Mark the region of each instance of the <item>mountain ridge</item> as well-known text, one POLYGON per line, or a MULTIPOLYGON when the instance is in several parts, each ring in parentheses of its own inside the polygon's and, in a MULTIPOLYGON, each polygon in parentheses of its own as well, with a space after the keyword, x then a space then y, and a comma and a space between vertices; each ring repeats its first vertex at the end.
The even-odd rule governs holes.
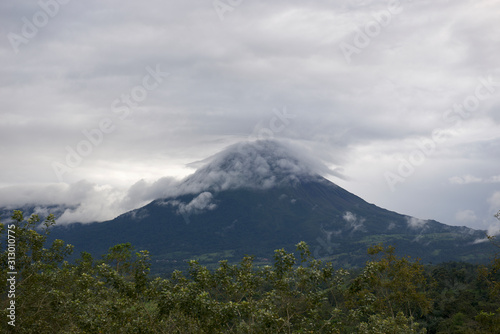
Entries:
POLYGON ((368 247, 381 242, 394 245, 401 254, 422 258, 423 262, 466 261, 479 262, 489 260, 488 245, 477 242, 485 237, 484 231, 445 225, 433 220, 423 220, 380 208, 347 191, 315 172, 315 167, 322 164, 315 162, 310 165, 303 162, 298 154, 277 142, 264 141, 234 145, 212 157, 205 165, 179 185, 179 189, 167 189, 164 197, 155 200, 144 206, 102 223, 78 224, 55 228, 52 235, 75 245, 77 251, 89 250, 96 255, 105 253, 108 248, 118 243, 130 242, 139 249, 149 249, 159 271, 176 268, 172 265, 193 257, 210 266, 223 259, 238 259, 250 253, 262 259, 271 258, 275 249, 284 248, 292 252, 299 241, 307 241, 316 257, 330 260, 343 267, 362 265, 367 258, 366 251, 368 247))

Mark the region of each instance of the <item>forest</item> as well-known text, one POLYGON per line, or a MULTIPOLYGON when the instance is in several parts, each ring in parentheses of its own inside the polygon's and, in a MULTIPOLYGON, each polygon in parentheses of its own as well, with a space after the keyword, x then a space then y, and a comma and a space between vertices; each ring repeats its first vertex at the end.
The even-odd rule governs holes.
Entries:
MULTIPOLYGON (((393 246, 377 244, 367 249, 370 259, 363 267, 346 270, 313 257, 307 244, 301 241, 294 252, 276 249, 271 265, 255 265, 253 256, 246 256, 237 264, 221 261, 216 269, 210 270, 194 261, 189 261, 189 271, 173 271, 168 277, 150 274, 150 255, 147 250, 136 250, 129 242, 116 245, 98 259, 83 251, 76 260, 69 260, 73 247, 62 240, 48 242, 47 238, 56 219, 51 214, 43 221, 37 214, 26 219, 21 211, 14 211, 10 223, 0 224, 1 244, 0 262, 2 283, 0 328, 6 333, 279 333, 500 333, 500 258, 495 256, 487 266, 459 262, 425 265, 413 258, 397 256, 393 246)), ((499 247, 494 238, 490 237, 491 247, 499 247)))

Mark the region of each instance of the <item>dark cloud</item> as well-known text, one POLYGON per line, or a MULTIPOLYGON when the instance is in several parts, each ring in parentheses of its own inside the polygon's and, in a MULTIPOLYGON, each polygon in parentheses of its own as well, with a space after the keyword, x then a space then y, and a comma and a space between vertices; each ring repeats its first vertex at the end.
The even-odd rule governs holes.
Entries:
MULTIPOLYGON (((193 172, 186 164, 211 156, 231 144, 255 138, 260 134, 291 141, 335 170, 332 180, 370 201, 401 212, 457 224, 456 212, 473 210, 477 219, 473 226, 486 228, 493 222, 488 201, 495 189, 492 183, 461 184, 464 194, 473 189, 474 196, 454 201, 457 185, 447 181, 455 176, 472 175, 484 180, 497 175, 499 121, 500 85, 492 86, 493 91, 461 125, 445 120, 446 111, 473 95, 481 78, 491 76, 500 83, 498 63, 499 10, 493 1, 449 1, 437 4, 433 1, 401 1, 398 12, 360 47, 348 64, 339 46, 342 42, 351 43, 370 25, 376 29, 377 17, 391 9, 386 1, 245 1, 220 17, 210 1, 175 2, 155 0, 145 3, 129 1, 51 1, 53 14, 32 33, 24 26, 43 19, 43 9, 39 3, 8 0, 0 3, 0 100, 0 153, 4 159, 0 171, 0 186, 18 194, 26 191, 23 185, 36 189, 25 200, 43 200, 41 189, 61 180, 53 169, 54 161, 65 165, 69 149, 77 150, 87 138, 83 132, 98 129, 101 122, 109 118, 114 126, 75 167, 68 167, 57 189, 63 193, 83 179, 93 186, 79 199, 90 198, 94 190, 112 197, 113 212, 133 207, 159 194, 159 188, 171 183, 165 177, 181 178, 193 172), (387 171, 397 172, 398 166, 417 149, 415 138, 429 138, 437 128, 454 132, 454 138, 438 145, 433 153, 392 191, 383 177, 387 171), (148 68, 157 67, 170 74, 143 99, 138 95, 148 68), (113 105, 114 101, 130 98, 134 93, 136 98, 126 119, 113 105), (271 129, 276 111, 284 108, 293 117, 271 129), (17 46, 12 44, 12 33, 24 38, 17 46), (439 193, 441 198, 434 198, 428 193, 439 193)), ((212 171, 211 177, 223 185, 224 177, 212 171)), ((107 211, 96 204, 93 209, 107 211)))

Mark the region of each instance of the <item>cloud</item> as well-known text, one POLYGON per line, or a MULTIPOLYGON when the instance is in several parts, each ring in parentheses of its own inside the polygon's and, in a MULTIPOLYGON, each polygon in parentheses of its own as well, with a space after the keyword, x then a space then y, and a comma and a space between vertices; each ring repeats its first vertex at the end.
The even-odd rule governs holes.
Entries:
POLYGON ((473 223, 477 220, 477 217, 473 210, 461 210, 456 213, 455 217, 458 222, 463 223, 466 225, 473 223))
POLYGON ((470 175, 466 175, 461 177, 456 176, 449 179, 450 183, 455 184, 462 184, 479 183, 484 181, 480 178, 470 175))
POLYGON ((171 206, 177 209, 176 213, 180 215, 185 219, 186 224, 190 224, 190 216, 200 214, 206 211, 216 210, 217 204, 212 201, 214 201, 212 193, 208 192, 203 192, 194 198, 188 203, 175 199, 167 199, 160 203, 160 205, 167 206, 171 206))
POLYGON ((25 185, 21 187, 6 187, 0 188, 0 202, 2 207, 11 210, 28 206, 35 206, 35 213, 45 216, 50 212, 46 207, 53 206, 58 207, 57 211, 62 211, 60 216, 57 220, 57 224, 67 224, 76 222, 87 223, 112 219, 123 213, 140 207, 157 198, 161 197, 166 188, 174 187, 178 182, 171 178, 162 178, 155 182, 149 183, 143 180, 139 181, 128 189, 119 188, 108 185, 103 186, 85 181, 69 184, 62 183, 41 185, 25 185))
MULTIPOLYGON (((488 227, 486 232, 488 237, 489 236, 496 237, 500 236, 500 221, 497 220, 497 221, 490 223, 488 227)), ((491 240, 487 237, 485 238, 479 239, 474 242, 475 243, 481 243, 488 242, 491 240)))
POLYGON ((353 213, 348 211, 344 213, 343 218, 347 223, 348 230, 349 229, 351 229, 351 233, 353 233, 357 231, 365 231, 364 224, 363 226, 365 219, 363 218, 359 218, 353 213))
POLYGON ((127 191, 124 200, 124 204, 130 206, 135 206, 137 203, 149 201, 163 197, 172 189, 174 189, 179 185, 179 180, 169 177, 163 177, 158 180, 151 183, 146 182, 144 179, 141 180, 132 185, 127 191))
POLYGON ((500 235, 500 223, 498 222, 495 223, 490 225, 487 231, 487 234, 490 236, 496 236, 500 235))
MULTIPOLYGON (((202 165, 196 172, 181 181, 170 177, 164 177, 152 182, 142 179, 128 188, 119 188, 108 185, 103 186, 85 181, 81 181, 74 184, 63 184, 0 188, 0 196, 7 207, 27 204, 68 206, 57 222, 63 224, 77 222, 86 223, 111 219, 125 212, 142 206, 155 199, 163 198, 167 199, 189 194, 197 195, 191 202, 185 203, 175 200, 166 200, 167 204, 176 206, 180 214, 187 216, 216 208, 212 192, 241 188, 262 189, 292 184, 317 177, 317 172, 328 172, 329 169, 297 148, 282 142, 267 140, 244 142, 231 146, 196 165, 202 165)), ((349 221, 355 230, 359 228, 354 221, 349 221)))
POLYGON ((261 141, 244 142, 233 145, 204 161, 204 165, 197 170, 193 175, 189 176, 180 184, 178 189, 179 193, 198 193, 205 190, 218 191, 240 188, 247 188, 268 189, 272 187, 291 184, 313 177, 318 173, 325 173, 332 172, 322 163, 296 148, 283 142, 267 140, 259 140, 261 141))
MULTIPOLYGON (((498 183, 500 116, 500 88, 494 83, 490 85, 491 94, 464 118, 455 112, 444 114, 473 95, 481 78, 490 76, 498 83, 500 76, 498 65, 499 43, 493 43, 500 34, 499 10, 494 1, 477 0, 472 7, 469 1, 401 1, 402 10, 347 64, 339 46, 342 41, 352 43, 358 28, 363 28, 388 7, 386 2, 366 0, 322 1, 247 1, 227 12, 222 22, 210 1, 193 0, 188 2, 151 0, 147 5, 130 0, 90 1, 84 3, 72 1, 60 6, 58 13, 15 53, 7 37, 0 42, 0 133, 1 153, 7 163, 0 165, 0 187, 51 184, 58 180, 51 166, 53 162, 65 162, 68 152, 87 138, 83 131, 95 130, 103 119, 110 118, 116 127, 79 164, 64 175, 64 187, 86 179, 91 185, 115 188, 125 202, 116 207, 131 207, 151 196, 142 193, 140 184, 127 196, 127 189, 140 180, 158 180, 164 176, 183 177, 193 172, 186 164, 214 154, 225 147, 271 129, 275 138, 292 141, 306 148, 337 172, 331 178, 341 186, 375 204, 410 215, 431 217, 447 223, 453 222, 456 212, 465 207, 472 209, 481 223, 488 213, 487 198, 498 183), (414 138, 430 138, 437 128, 454 135, 441 144, 393 194, 383 179, 384 171, 393 170, 416 149, 414 138), (158 65, 171 74, 143 100, 137 95, 148 68, 158 65), (142 100, 130 108, 130 117, 124 119, 115 103, 118 98, 120 108, 126 107, 122 100, 133 95, 142 100), (275 118, 274 109, 285 107, 295 117, 284 127, 275 118), (476 184, 478 189, 459 197, 455 184, 476 184)), ((5 38, 10 33, 22 34, 24 16, 30 20, 40 8, 38 2, 2 1, 0 5, 0 31, 5 38)), ((235 185, 237 181, 222 177, 214 171, 211 175, 222 187, 235 185)), ((261 178, 262 186, 273 184, 276 180, 261 178)), ((113 197, 114 191, 95 190, 113 197)))
POLYGON ((217 205, 213 201, 213 195, 209 192, 203 192, 196 197, 190 202, 188 204, 180 203, 178 204, 179 210, 178 208, 180 214, 184 215, 199 214, 203 212, 208 210, 208 211, 216 209, 217 205))
POLYGON ((488 202, 490 205, 491 210, 495 212, 500 211, 500 191, 496 191, 489 197, 488 202))
POLYGON ((82 199, 88 197, 89 193, 94 192, 105 191, 106 188, 97 186, 86 181, 82 181, 74 184, 50 184, 46 185, 42 184, 34 184, 4 187, 0 188, 0 200, 3 206, 10 208, 22 205, 52 205, 63 204, 71 206, 78 205, 82 199))
POLYGON ((471 175, 466 175, 459 177, 460 176, 451 177, 449 180, 451 184, 458 184, 460 185, 478 183, 500 183, 500 175, 496 175, 488 178, 484 178, 478 177, 471 175))
POLYGON ((406 217, 408 227, 409 227, 412 229, 424 229, 427 225, 428 221, 420 219, 413 217, 406 217))

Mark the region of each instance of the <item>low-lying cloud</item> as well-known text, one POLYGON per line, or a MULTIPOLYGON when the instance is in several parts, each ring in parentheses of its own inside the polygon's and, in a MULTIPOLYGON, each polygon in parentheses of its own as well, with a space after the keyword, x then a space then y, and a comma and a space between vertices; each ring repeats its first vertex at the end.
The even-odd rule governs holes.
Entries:
POLYGON ((0 207, 9 210, 21 209, 25 207, 35 206, 35 213, 45 216, 52 211, 46 207, 59 207, 63 212, 57 220, 58 224, 67 224, 76 222, 85 223, 108 220, 130 210, 136 209, 161 196, 165 188, 174 187, 179 182, 171 178, 163 178, 151 183, 141 180, 127 189, 119 188, 108 185, 103 186, 86 181, 82 181, 72 184, 61 183, 44 185, 28 185, 0 188, 0 207))
POLYGON ((406 217, 408 227, 414 229, 424 229, 427 225, 428 221, 426 220, 419 219, 414 217, 406 217))
MULTIPOLYGON (((179 186, 176 191, 183 193, 199 193, 203 191, 220 191, 241 188, 249 188, 268 189, 276 186, 292 184, 302 179, 313 177, 317 174, 336 173, 317 160, 296 148, 283 142, 267 140, 239 143, 229 147, 223 151, 205 160, 204 165, 192 175, 187 177, 179 186)), ((167 191, 166 195, 171 195, 167 191)))
POLYGON ((178 207, 178 213, 185 216, 215 209, 216 205, 213 201, 213 192, 241 188, 268 189, 276 186, 292 184, 301 180, 313 177, 318 174, 334 173, 321 163, 297 148, 281 142, 267 140, 263 141, 245 142, 231 146, 219 153, 201 162, 202 166, 193 174, 182 180, 166 177, 153 182, 140 180, 128 188, 119 188, 108 185, 103 186, 85 181, 69 184, 30 185, 0 188, 0 207, 14 209, 29 205, 36 206, 41 214, 49 212, 43 208, 49 206, 60 206, 64 210, 57 221, 60 225, 77 222, 88 223, 108 220, 126 212, 140 207, 156 199, 173 199, 181 195, 192 194, 198 195, 187 204, 176 200, 165 202, 178 207))
POLYGON ((172 200, 164 202, 165 205, 170 205, 178 208, 177 213, 183 216, 187 220, 190 215, 195 214, 199 214, 204 212, 213 210, 217 208, 217 204, 213 203, 213 197, 212 193, 208 192, 203 192, 187 203, 176 200, 172 200))
POLYGON ((455 176, 450 178, 449 180, 451 184, 456 184, 461 185, 479 183, 500 183, 500 175, 498 175, 492 176, 488 178, 484 178, 471 175, 465 175, 463 176, 455 176))
POLYGON ((351 230, 351 233, 358 231, 365 231, 365 229, 364 225, 365 219, 363 218, 358 218, 354 213, 347 211, 343 216, 344 221, 347 222, 347 228, 351 230))

